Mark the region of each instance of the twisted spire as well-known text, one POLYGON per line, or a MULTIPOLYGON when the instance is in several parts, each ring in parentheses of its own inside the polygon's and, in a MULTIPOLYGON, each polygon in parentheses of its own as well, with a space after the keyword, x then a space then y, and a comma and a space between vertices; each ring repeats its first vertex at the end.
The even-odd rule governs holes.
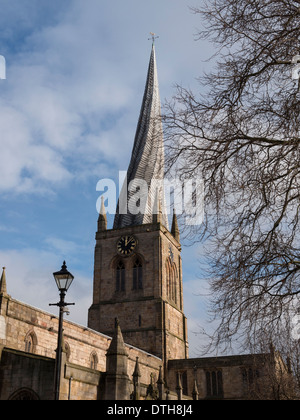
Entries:
POLYGON ((153 43, 151 54, 146 85, 137 129, 130 163, 125 181, 120 195, 114 222, 114 229, 117 229, 129 226, 152 223, 155 203, 157 195, 161 206, 162 216, 162 224, 168 228, 168 222, 165 201, 164 187, 163 183, 164 179, 164 148, 163 131, 161 115, 161 106, 158 81, 155 48, 153 43), (147 185, 147 189, 141 187, 141 179, 143 183, 143 186, 147 185), (134 212, 132 209, 133 204, 134 212))

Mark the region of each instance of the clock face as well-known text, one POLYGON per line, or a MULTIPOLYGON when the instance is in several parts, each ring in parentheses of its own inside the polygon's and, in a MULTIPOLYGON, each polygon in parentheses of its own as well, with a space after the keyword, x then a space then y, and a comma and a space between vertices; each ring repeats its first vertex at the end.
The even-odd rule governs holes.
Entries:
POLYGON ((130 236, 125 236, 121 237, 117 244, 117 249, 120 254, 127 256, 131 254, 133 252, 137 245, 137 241, 133 236, 129 235, 130 236))

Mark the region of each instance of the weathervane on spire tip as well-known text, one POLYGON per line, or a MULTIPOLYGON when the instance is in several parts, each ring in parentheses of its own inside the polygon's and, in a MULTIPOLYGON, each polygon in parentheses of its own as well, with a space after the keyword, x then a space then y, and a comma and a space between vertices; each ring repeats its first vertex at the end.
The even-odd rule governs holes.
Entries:
POLYGON ((150 32, 151 38, 148 38, 148 40, 152 40, 154 46, 155 40, 159 38, 159 36, 156 36, 156 34, 152 32, 150 32))

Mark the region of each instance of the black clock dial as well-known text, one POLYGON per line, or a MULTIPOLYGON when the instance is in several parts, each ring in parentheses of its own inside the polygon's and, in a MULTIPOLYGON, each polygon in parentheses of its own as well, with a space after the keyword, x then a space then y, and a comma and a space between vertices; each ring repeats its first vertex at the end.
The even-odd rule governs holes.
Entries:
POLYGON ((128 235, 128 236, 121 237, 117 245, 117 249, 119 253, 126 256, 132 253, 136 247, 137 243, 137 240, 132 236, 128 235))

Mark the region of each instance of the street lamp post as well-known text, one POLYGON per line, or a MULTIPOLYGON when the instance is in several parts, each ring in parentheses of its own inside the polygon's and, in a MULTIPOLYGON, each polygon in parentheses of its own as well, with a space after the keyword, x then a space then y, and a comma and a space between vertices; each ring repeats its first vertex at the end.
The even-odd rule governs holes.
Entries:
POLYGON ((53 275, 60 293, 60 301, 55 304, 49 304, 49 306, 59 306, 59 318, 58 337, 58 341, 56 353, 55 381, 55 386, 54 390, 55 394, 55 400, 59 400, 60 396, 60 386, 61 372, 62 350, 63 324, 64 308, 69 305, 76 305, 73 303, 66 303, 65 298, 66 294, 74 279, 74 277, 67 269, 66 262, 64 261, 60 271, 53 273, 53 275))

